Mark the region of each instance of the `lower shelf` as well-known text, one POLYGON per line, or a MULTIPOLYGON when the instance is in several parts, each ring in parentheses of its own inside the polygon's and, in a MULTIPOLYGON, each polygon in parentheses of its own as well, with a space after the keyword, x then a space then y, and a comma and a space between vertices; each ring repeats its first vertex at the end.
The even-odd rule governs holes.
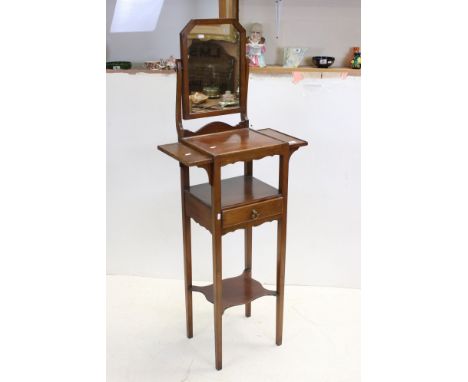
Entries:
MULTIPOLYGON (((222 299, 223 311, 228 308, 239 305, 243 305, 260 297, 269 295, 273 297, 277 295, 276 291, 267 290, 257 281, 248 276, 245 271, 239 276, 222 280, 222 299)), ((213 284, 206 286, 192 286, 192 291, 200 292, 204 294, 206 298, 209 302, 214 303, 213 284)))

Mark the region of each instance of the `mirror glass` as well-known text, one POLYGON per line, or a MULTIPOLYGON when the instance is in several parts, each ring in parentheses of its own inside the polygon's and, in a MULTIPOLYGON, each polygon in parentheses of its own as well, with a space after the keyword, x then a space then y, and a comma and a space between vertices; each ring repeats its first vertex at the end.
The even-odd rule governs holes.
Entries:
POLYGON ((240 34, 232 24, 217 24, 207 25, 197 24, 189 32, 187 38, 188 106, 190 115, 214 112, 237 110, 239 106, 240 68, 240 34))

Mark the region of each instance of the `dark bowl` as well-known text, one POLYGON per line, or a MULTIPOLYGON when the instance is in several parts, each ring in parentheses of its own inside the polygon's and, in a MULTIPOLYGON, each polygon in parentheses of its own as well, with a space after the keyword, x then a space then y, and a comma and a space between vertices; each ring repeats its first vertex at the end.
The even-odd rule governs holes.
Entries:
POLYGON ((320 68, 327 68, 331 66, 334 63, 335 59, 334 57, 324 56, 313 56, 312 59, 315 65, 320 68))
POLYGON ((106 69, 107 69, 126 70, 131 69, 132 65, 131 62, 127 61, 112 61, 110 62, 106 62, 106 69))

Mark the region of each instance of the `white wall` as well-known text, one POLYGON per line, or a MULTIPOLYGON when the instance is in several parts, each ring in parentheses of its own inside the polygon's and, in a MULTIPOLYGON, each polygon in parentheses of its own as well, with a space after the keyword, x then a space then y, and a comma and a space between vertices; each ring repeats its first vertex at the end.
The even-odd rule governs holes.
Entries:
MULTIPOLYGON (((360 287, 360 78, 311 80, 294 85, 289 77, 265 77, 252 75, 249 86, 249 115, 254 128, 274 128, 308 140, 310 145, 295 153, 290 163, 290 187, 286 279, 287 284, 322 285, 344 287, 360 287)), ((108 108, 107 112, 108 204, 108 242, 107 269, 109 274, 125 274, 183 279, 180 203, 178 162, 156 150, 156 145, 176 141, 174 115, 175 75, 141 74, 133 75, 112 73, 107 75, 108 108)), ((263 282, 274 283, 276 256, 275 244, 276 224, 267 223, 254 229, 253 275, 263 282)), ((195 280, 211 280, 211 242, 209 232, 193 222, 193 263, 195 280)), ((239 274, 243 268, 243 235, 240 230, 223 237, 223 277, 239 274)), ((277 159, 267 158, 254 164, 254 174, 273 185, 277 184, 277 159)), ((202 169, 192 169, 192 183, 206 182, 206 174, 202 169)), ((223 168, 223 177, 239 175, 242 168, 237 164, 223 168)), ((228 121, 236 121, 238 116, 227 116, 228 121)), ((204 122, 195 119, 192 124, 199 126, 204 122)))
POLYGON ((165 0, 156 29, 151 32, 110 33, 110 28, 116 0, 107 0, 107 23, 106 27, 107 39, 107 61, 124 60, 140 63, 150 60, 156 60, 162 58, 167 58, 171 55, 178 57, 180 56, 179 41, 179 33, 191 18, 213 18, 218 17, 218 0, 165 0))
MULTIPOLYGON (((275 39, 275 0, 240 0, 240 22, 248 29, 253 22, 262 22, 267 43, 266 59, 268 64, 282 64, 282 48, 289 46, 309 47, 304 64, 310 64, 310 57, 317 55, 327 55, 336 57, 336 66, 349 66, 347 57, 352 46, 360 46, 360 0, 283 0, 280 39, 275 39)), ((107 60, 127 60, 140 63, 149 60, 153 60, 171 56, 179 57, 179 32, 191 18, 218 18, 218 0, 166 0, 162 9, 158 25, 154 32, 122 33, 109 33, 114 8, 116 0, 107 0, 107 60)))

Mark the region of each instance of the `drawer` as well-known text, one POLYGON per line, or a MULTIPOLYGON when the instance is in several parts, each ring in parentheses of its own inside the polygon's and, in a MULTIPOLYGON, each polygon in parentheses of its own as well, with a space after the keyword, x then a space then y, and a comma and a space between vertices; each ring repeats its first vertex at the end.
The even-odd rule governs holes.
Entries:
POLYGON ((282 214, 283 208, 283 197, 277 198, 256 203, 252 203, 247 205, 224 210, 222 214, 222 222, 223 228, 226 228, 238 226, 248 223, 260 222, 274 216, 282 214))

